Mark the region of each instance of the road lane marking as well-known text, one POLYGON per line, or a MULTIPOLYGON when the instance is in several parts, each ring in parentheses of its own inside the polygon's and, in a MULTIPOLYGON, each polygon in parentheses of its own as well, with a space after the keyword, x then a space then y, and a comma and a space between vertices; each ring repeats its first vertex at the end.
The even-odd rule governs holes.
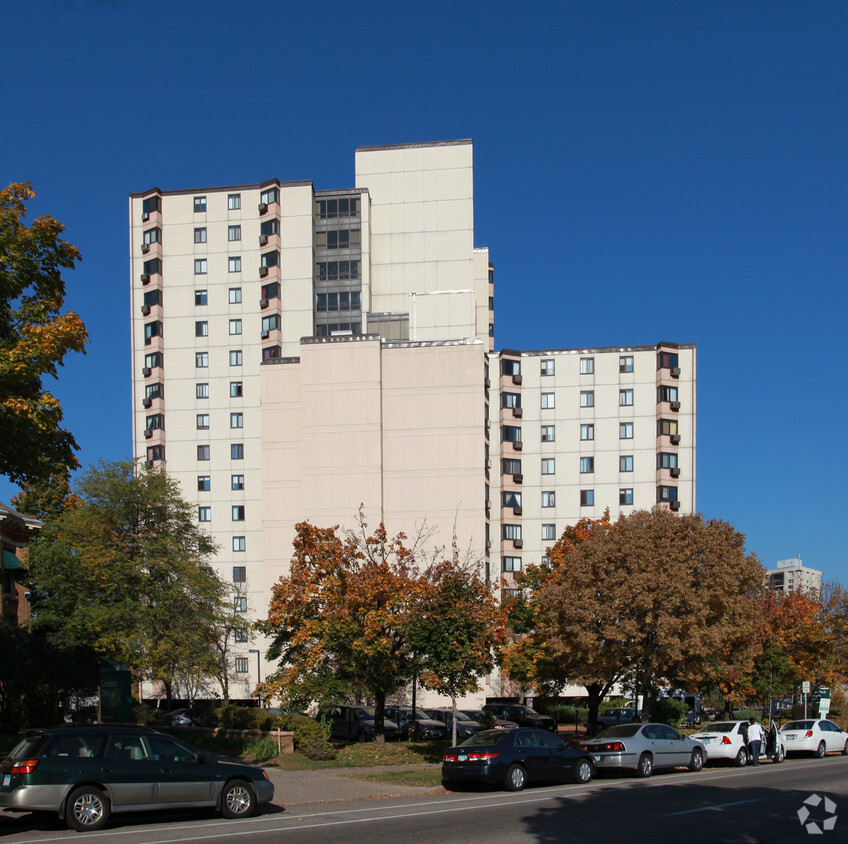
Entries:
POLYGON ((720 804, 677 812, 671 813, 666 816, 670 817, 685 815, 706 811, 712 811, 734 806, 755 802, 757 802, 757 799, 752 799, 750 800, 736 801, 728 803, 720 804))

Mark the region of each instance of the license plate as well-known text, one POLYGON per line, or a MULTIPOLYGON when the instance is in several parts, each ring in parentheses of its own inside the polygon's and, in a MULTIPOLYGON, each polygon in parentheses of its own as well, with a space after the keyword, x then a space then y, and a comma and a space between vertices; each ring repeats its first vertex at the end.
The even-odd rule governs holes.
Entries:
POLYGON ((460 754, 462 755, 458 755, 458 761, 462 762, 467 761, 468 757, 466 754, 460 754))
POLYGON ((786 734, 785 739, 788 740, 795 740, 796 738, 796 734, 786 734))
POLYGON ((602 758, 600 754, 592 754, 592 757, 595 762, 600 762, 602 758))
POLYGON ((3 786, 9 786, 11 781, 11 777, 9 773, 4 776, 3 782, 3 786))
POLYGON ((700 739, 704 744, 708 744, 712 742, 713 741, 713 737, 705 737, 700 739))

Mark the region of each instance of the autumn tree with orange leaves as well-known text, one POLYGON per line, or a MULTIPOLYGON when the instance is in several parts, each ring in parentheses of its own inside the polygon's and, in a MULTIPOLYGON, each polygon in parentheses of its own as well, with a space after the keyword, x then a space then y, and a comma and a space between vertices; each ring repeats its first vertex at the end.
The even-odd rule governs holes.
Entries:
POLYGON ((58 400, 42 386, 43 375, 56 376, 66 354, 71 351, 82 352, 89 336, 81 319, 74 313, 61 313, 65 292, 62 269, 72 269, 81 258, 77 248, 59 238, 65 227, 50 216, 38 217, 29 228, 23 224, 27 201, 36 196, 30 184, 12 184, 0 192, 0 432, 0 473, 17 483, 48 476, 59 467, 77 467, 76 443, 72 435, 62 427, 62 409, 58 400))
POLYGON ((303 521, 297 525, 289 576, 282 576, 274 586, 267 618, 256 626, 273 640, 267 655, 269 659, 279 659, 278 669, 259 690, 263 697, 279 697, 300 709, 315 701, 324 706, 347 701, 355 689, 364 690, 375 702, 375 725, 377 740, 384 741, 383 725, 386 697, 405 685, 412 675, 412 652, 408 646, 409 624, 422 591, 415 563, 415 545, 408 547, 402 532, 390 539, 383 524, 368 535, 362 522, 362 535, 340 533, 337 528, 320 528, 303 521))

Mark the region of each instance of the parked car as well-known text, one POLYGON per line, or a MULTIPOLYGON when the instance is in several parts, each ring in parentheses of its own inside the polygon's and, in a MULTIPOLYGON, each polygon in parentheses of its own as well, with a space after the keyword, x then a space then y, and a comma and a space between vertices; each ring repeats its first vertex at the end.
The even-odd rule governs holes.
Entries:
MULTIPOLYGON (((749 762, 749 752, 747 744, 748 721, 742 720, 733 721, 717 721, 702 727, 693 737, 704 745, 707 751, 709 761, 730 761, 737 767, 744 767, 749 762)), ((785 759, 786 749, 783 739, 773 723, 767 733, 765 745, 762 750, 762 757, 768 758, 777 763, 781 762, 785 759)))
POLYGON ((479 709, 475 710, 463 709, 461 712, 472 720, 478 722, 488 729, 515 729, 518 725, 516 722, 505 719, 495 717, 493 713, 479 709))
MULTIPOLYGON (((328 720, 331 726, 331 738, 346 740, 371 741, 375 740, 375 708, 371 706, 363 706, 343 705, 319 712, 317 720, 328 720)), ((387 740, 398 740, 400 731, 397 724, 389 718, 384 716, 384 735, 387 740)))
MULTIPOLYGON (((457 730, 457 740, 463 740, 488 728, 485 725, 471 718, 458 709, 456 714, 457 730)), ((436 720, 441 722, 444 726, 448 737, 452 737, 453 714, 451 709, 443 708, 436 708, 425 710, 427 715, 436 720)))
POLYGON ((687 766, 691 772, 700 770, 707 758, 707 752, 702 742, 685 737, 666 724, 651 723, 645 724, 638 723, 613 726, 603 731, 593 739, 581 742, 579 747, 592 755, 595 764, 598 769, 632 769, 638 777, 648 777, 657 769, 687 766))
POLYGON ((508 704, 485 704, 482 711, 490 712, 496 718, 514 722, 520 726, 543 729, 556 733, 556 722, 551 717, 537 712, 527 705, 508 704))
POLYGON ((594 727, 595 732, 623 723, 634 723, 641 720, 641 714, 637 709, 626 708, 615 708, 599 713, 597 719, 592 726, 588 720, 584 723, 587 728, 594 727))
POLYGON ((792 721, 781 727, 780 733, 788 753, 795 752, 811 752, 818 758, 822 758, 828 752, 840 752, 844 755, 848 755, 848 733, 840 728, 834 723, 826 719, 806 719, 792 721))
POLYGON ((411 707, 386 706, 386 715, 398 725, 400 738, 404 740, 409 740, 413 722, 417 725, 419 739, 427 740, 436 739, 444 739, 446 735, 445 724, 430 717, 429 714, 420 709, 416 709, 413 719, 413 711, 411 707))
POLYGON ((172 726, 186 726, 199 725, 200 721, 197 715, 187 708, 182 708, 168 712, 161 713, 160 718, 164 724, 172 726))
POLYGON ((569 746, 556 736, 545 730, 518 728, 511 730, 489 730, 477 733, 445 753, 442 768, 442 782, 447 788, 462 783, 501 783, 509 791, 520 791, 528 782, 562 781, 570 779, 582 783, 590 782, 594 773, 594 766, 590 754, 569 746))
POLYGON ((112 813, 192 807, 215 807, 227 818, 243 818, 253 815, 257 805, 272 800, 275 789, 263 770, 249 765, 210 761, 178 740, 146 727, 64 724, 58 727, 28 730, 0 765, 0 808, 16 811, 41 811, 57 814, 74 830, 89 831, 103 828, 112 813))

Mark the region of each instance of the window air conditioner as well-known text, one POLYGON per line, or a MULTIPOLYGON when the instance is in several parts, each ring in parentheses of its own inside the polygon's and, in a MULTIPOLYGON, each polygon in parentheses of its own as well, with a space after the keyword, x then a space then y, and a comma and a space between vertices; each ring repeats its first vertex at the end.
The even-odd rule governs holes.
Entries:
POLYGON ((489 469, 492 467, 492 463, 491 459, 487 459, 486 462, 486 468, 490 468, 489 469))
POLYGON ((268 339, 269 335, 269 332, 270 331, 266 330, 261 332, 261 339, 268 339))
POLYGON ((142 371, 143 377, 148 377, 150 376, 152 371, 150 367, 143 367, 142 371))
POLYGON ((518 451, 521 451, 523 447, 521 441, 514 441, 513 444, 514 449, 518 451))
POLYGON ((153 430, 149 428, 145 428, 144 434, 145 438, 152 438, 153 434, 153 430))
POLYGON ((512 376, 512 380, 513 384, 517 385, 521 385, 522 383, 522 375, 520 374, 516 374, 512 376))
POLYGON ((149 397, 145 397, 142 402, 144 407, 149 409, 152 405, 152 398, 149 397))
POLYGON ((517 507, 513 507, 513 515, 520 516, 523 514, 523 508, 520 506, 515 506, 517 507))
POLYGON ((523 409, 520 407, 514 407, 513 410, 513 416, 517 418, 522 418, 523 416, 523 409))
POLYGON ((679 478, 680 474, 680 469, 678 468, 671 468, 670 470, 670 474, 672 478, 679 478))
POLYGON ((671 401, 670 406, 671 410, 676 412, 680 410, 681 405, 679 401, 671 401))
POLYGON ((148 253, 150 248, 150 244, 145 242, 146 243, 143 243, 141 247, 141 251, 144 253, 148 253))
POLYGON ((681 369, 678 367, 675 367, 671 368, 670 373, 673 378, 679 378, 681 373, 681 369))
POLYGON ((258 209, 260 214, 264 214, 266 212, 268 208, 267 203, 263 202, 259 202, 258 209))
POLYGON ((261 277, 265 277, 268 275, 269 271, 268 267, 263 265, 264 266, 260 266, 259 271, 259 276, 261 277))
POLYGON ((673 511, 678 511, 680 508, 680 502, 676 500, 670 502, 670 509, 673 511))
POLYGON ((266 246, 268 242, 268 236, 262 233, 259 237, 259 245, 262 246, 266 246))
POLYGON ((670 440, 673 445, 679 445, 679 444, 681 440, 681 436, 679 434, 675 434, 670 436, 670 440))
POLYGON ((143 316, 147 316, 149 315, 151 311, 151 307, 149 305, 145 304, 141 306, 141 312, 143 316))
POLYGON ((149 273, 145 273, 147 272, 141 274, 140 281, 141 279, 142 284, 146 285, 150 281, 150 277, 149 273))
POLYGON ((522 484, 523 482, 523 474, 515 474, 514 473, 513 478, 514 483, 518 484, 522 484))
POLYGON ((487 390, 491 387, 491 382, 489 378, 485 378, 484 381, 484 385, 487 390))
POLYGON ((491 508, 491 500, 489 499, 488 498, 485 502, 485 506, 486 510, 490 510, 491 508))
POLYGON ((260 308, 263 309, 267 308, 269 303, 267 298, 261 298, 260 301, 260 308))
POLYGON ((519 549, 524 547, 523 546, 523 540, 521 539, 514 539, 513 542, 514 547, 519 549))

